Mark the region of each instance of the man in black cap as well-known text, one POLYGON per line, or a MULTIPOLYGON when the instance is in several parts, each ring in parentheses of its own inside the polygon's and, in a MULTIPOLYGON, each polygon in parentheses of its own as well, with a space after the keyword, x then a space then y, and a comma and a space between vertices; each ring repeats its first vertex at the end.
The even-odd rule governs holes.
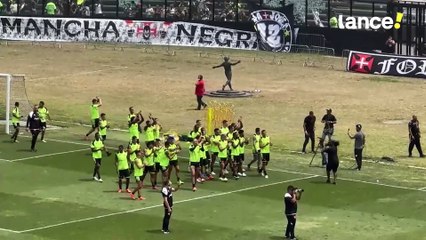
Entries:
POLYGON ((313 112, 314 111, 310 111, 308 116, 305 117, 303 125, 305 137, 305 140, 303 144, 302 153, 306 153, 305 149, 309 141, 310 139, 311 141, 311 151, 313 152, 315 151, 314 146, 315 148, 315 127, 316 117, 313 112))
POLYGON ((332 109, 326 109, 326 113, 323 117, 321 122, 325 124, 322 136, 323 141, 328 135, 328 140, 330 141, 332 136, 334 133, 334 124, 338 123, 335 117, 332 113, 332 109))
POLYGON ((421 135, 420 133, 419 122, 417 118, 417 116, 413 115, 411 120, 408 125, 409 135, 410 142, 408 152, 409 150, 409 157, 412 157, 412 151, 414 147, 415 145, 419 153, 420 157, 424 157, 421 146, 420 141, 421 135))
POLYGON ((350 129, 349 128, 347 133, 350 139, 354 139, 354 154, 357 166, 355 169, 361 170, 362 164, 362 154, 365 144, 365 136, 363 132, 362 131, 362 126, 361 124, 357 124, 356 127, 356 131, 355 135, 352 136, 350 133, 350 129))

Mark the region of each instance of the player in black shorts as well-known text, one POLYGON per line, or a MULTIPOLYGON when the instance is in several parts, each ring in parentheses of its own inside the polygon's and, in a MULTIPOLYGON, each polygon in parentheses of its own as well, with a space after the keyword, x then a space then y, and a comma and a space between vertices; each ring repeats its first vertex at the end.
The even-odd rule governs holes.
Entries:
POLYGON ((246 175, 243 168, 243 163, 245 159, 245 147, 249 142, 247 138, 245 138, 244 134, 244 130, 239 130, 238 132, 240 140, 240 154, 239 156, 240 162, 238 166, 238 175, 244 177, 246 177, 246 175))
POLYGON ((143 182, 147 174, 149 173, 152 186, 152 189, 157 189, 155 183, 155 172, 154 153, 154 145, 153 141, 146 144, 148 144, 148 147, 144 149, 144 162, 146 162, 142 178, 141 179, 142 183, 143 182))
POLYGON ((128 159, 130 154, 126 150, 125 152, 124 147, 125 146, 121 145, 118 147, 118 151, 115 156, 115 162, 118 174, 118 184, 119 188, 118 192, 122 192, 122 183, 123 179, 125 179, 126 189, 126 193, 132 193, 129 189, 130 178, 129 163, 128 159))
POLYGON ((333 174, 333 184, 336 184, 337 175, 337 171, 339 166, 339 160, 337 150, 338 145, 339 147, 339 142, 334 140, 330 140, 327 144, 325 149, 323 151, 327 153, 328 155, 328 161, 326 167, 327 179, 326 183, 330 183, 330 173, 332 170, 333 174))

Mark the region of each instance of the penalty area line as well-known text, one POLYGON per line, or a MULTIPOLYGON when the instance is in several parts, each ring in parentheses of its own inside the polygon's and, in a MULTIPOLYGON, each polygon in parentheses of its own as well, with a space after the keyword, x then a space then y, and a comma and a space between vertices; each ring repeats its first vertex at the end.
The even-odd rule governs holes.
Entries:
POLYGON ((47 154, 45 154, 34 156, 22 158, 11 160, 8 161, 12 162, 25 161, 25 160, 41 158, 46 157, 54 156, 58 155, 62 155, 76 152, 87 151, 89 152, 89 148, 83 148, 85 149, 80 149, 67 151, 55 153, 47 154))
POLYGON ((17 231, 9 229, 4 228, 0 228, 0 231, 12 233, 20 233, 20 231, 17 231))
MULTIPOLYGON (((201 196, 193 198, 186 199, 178 201, 174 201, 174 204, 178 204, 188 202, 205 199, 213 198, 231 194, 241 192, 253 190, 266 187, 277 185, 285 183, 305 180, 317 177, 320 175, 312 175, 304 177, 290 179, 271 183, 254 186, 240 189, 231 191, 213 194, 201 196)), ((116 212, 108 214, 101 215, 93 217, 84 218, 55 224, 34 228, 18 231, 15 232, 19 233, 23 233, 32 232, 40 230, 48 229, 65 225, 83 222, 114 216, 142 211, 159 207, 163 207, 163 204, 155 205, 136 209, 124 211, 116 212)))

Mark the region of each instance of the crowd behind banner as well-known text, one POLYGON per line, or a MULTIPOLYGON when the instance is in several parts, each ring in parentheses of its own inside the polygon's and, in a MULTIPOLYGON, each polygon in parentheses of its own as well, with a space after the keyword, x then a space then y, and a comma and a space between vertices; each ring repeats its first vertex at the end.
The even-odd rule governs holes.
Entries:
POLYGON ((327 0, 311 0, 307 1, 297 0, 69 0, 0 0, 0 15, 25 16, 38 17, 42 16, 57 17, 65 17, 118 18, 143 20, 172 21, 204 21, 227 22, 251 22, 250 13, 255 10, 264 9, 276 10, 280 11, 289 6, 293 7, 292 12, 295 18, 295 25, 299 27, 333 27, 335 18, 338 14, 357 16, 358 12, 362 12, 366 17, 377 16, 381 17, 387 15, 390 10, 387 4, 382 1, 361 2, 354 0, 331 1, 327 0))

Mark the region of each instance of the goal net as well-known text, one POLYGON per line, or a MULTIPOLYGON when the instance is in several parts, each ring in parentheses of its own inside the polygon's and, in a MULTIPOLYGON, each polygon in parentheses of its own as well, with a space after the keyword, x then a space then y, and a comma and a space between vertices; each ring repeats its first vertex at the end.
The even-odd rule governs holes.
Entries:
POLYGON ((4 129, 5 133, 9 134, 11 131, 11 125, 12 111, 14 107, 15 102, 20 102, 20 112, 22 117, 21 122, 21 126, 25 126, 26 117, 28 113, 32 110, 32 105, 28 98, 26 88, 25 75, 19 74, 13 75, 0 73, 0 123, 1 129, 4 129))

